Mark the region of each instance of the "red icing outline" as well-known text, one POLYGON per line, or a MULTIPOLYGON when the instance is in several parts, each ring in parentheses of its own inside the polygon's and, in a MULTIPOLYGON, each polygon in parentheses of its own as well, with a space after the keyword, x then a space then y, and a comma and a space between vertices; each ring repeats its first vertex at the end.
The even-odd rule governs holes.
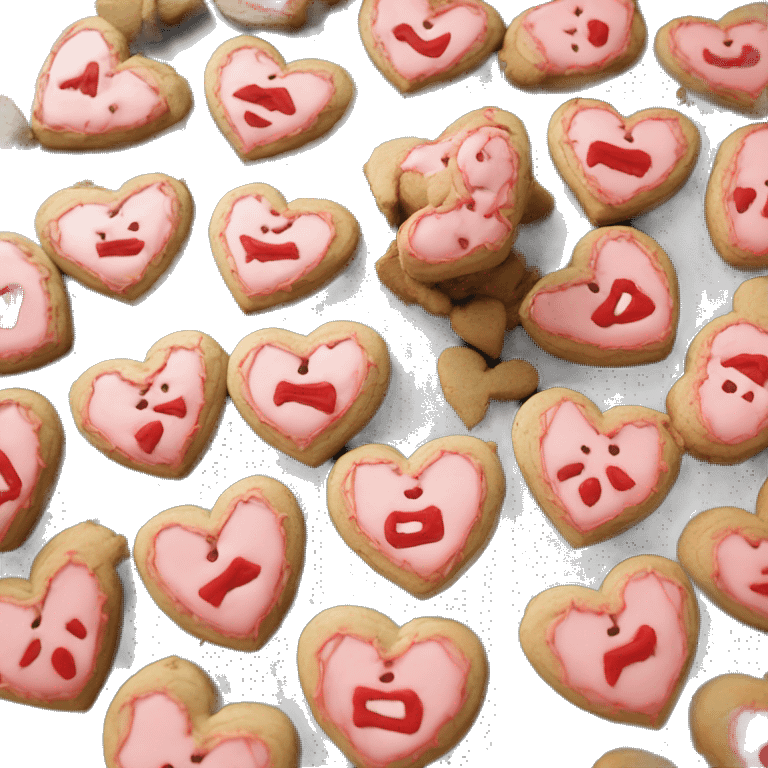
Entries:
POLYGON ((587 155, 587 165, 591 168, 598 164, 602 164, 609 168, 641 179, 651 168, 652 160, 651 156, 645 151, 636 149, 628 149, 602 141, 595 141, 590 144, 587 155))
POLYGON ((395 39, 408 45, 418 53, 426 57, 433 58, 438 58, 443 55, 450 42, 451 36, 450 31, 432 40, 426 40, 420 37, 416 31, 408 23, 402 23, 393 28, 393 32, 395 39))
POLYGON ((416 692, 410 689, 404 689, 390 692, 377 690, 363 686, 357 686, 353 693, 353 724, 359 728, 377 728, 410 735, 415 734, 420 728, 423 716, 423 705, 416 692), (405 718, 393 718, 376 713, 367 709, 366 704, 371 700, 401 701, 405 707, 405 718))
POLYGON ((622 672, 626 666, 644 661, 654 655, 657 641, 655 630, 650 625, 640 625, 633 638, 627 643, 606 652, 603 658, 604 672, 607 683, 612 687, 616 685, 622 672))
POLYGON ((410 512, 394 511, 387 516, 384 523, 384 531, 387 542, 396 549, 402 549, 441 541, 445 533, 442 513, 438 507, 431 505, 422 510, 410 512), (397 525, 409 522, 419 522, 422 526, 420 530, 410 533, 397 532, 397 525))

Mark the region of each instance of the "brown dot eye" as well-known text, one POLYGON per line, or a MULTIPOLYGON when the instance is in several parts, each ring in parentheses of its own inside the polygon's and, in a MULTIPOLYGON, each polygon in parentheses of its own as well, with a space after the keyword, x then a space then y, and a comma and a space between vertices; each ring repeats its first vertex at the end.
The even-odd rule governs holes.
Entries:
POLYGON ((39 616, 33 620, 31 624, 31 628, 35 629, 39 627, 41 623, 41 617, 39 616))
POLYGON ((134 221, 128 226, 128 230, 130 231, 134 231, 134 232, 139 230, 139 223, 134 221))
POLYGON ((579 7, 576 7, 574 13, 577 17, 581 15, 583 13, 583 9, 579 7))
POLYGON ((148 407, 148 402, 145 398, 139 401, 140 402, 136 405, 136 409, 141 410, 142 410, 148 407))
POLYGON ((574 44, 571 47, 574 52, 578 52, 579 48, 578 45, 574 44))
POLYGON ((105 240, 106 238, 106 234, 103 232, 99 232, 97 233, 101 240, 105 240))
POLYGON ((722 390, 727 393, 733 393, 737 391, 737 386, 734 382, 730 380, 726 380, 722 385, 722 390))
POLYGON ((594 282, 590 282, 588 285, 589 290, 594 293, 598 293, 600 289, 598 284, 594 282))
POLYGON ((383 683, 389 683, 393 681, 394 679, 394 674, 391 672, 387 672, 380 676, 379 680, 383 683))
POLYGON ((610 454, 614 456, 619 454, 620 450, 619 448, 620 447, 615 444, 611 444, 608 449, 610 454))
POLYGON ((219 554, 217 549, 213 548, 206 556, 208 561, 211 562, 215 562, 218 558, 219 554))
POLYGON ((162 385, 161 386, 161 391, 165 393, 169 391, 169 386, 168 384, 164 384, 162 385))
POLYGON ((588 454, 590 453, 590 449, 588 446, 584 445, 581 446, 581 450, 584 454, 588 454))
POLYGON ((270 80, 272 80, 276 79, 277 75, 276 74, 272 74, 268 76, 269 81, 270 80))
POLYGON ((423 23, 423 27, 426 29, 431 29, 433 26, 433 24, 427 20, 426 19, 423 23))
POLYGON ((618 626, 613 626, 607 630, 607 634, 610 636, 614 636, 618 634, 619 634, 620 630, 618 626))
POLYGON ((261 231, 262 233, 266 233, 270 230, 269 229, 266 225, 262 225, 264 226, 261 226, 261 231))
POLYGON ((308 359, 303 359, 297 371, 299 375, 304 375, 308 374, 308 359))

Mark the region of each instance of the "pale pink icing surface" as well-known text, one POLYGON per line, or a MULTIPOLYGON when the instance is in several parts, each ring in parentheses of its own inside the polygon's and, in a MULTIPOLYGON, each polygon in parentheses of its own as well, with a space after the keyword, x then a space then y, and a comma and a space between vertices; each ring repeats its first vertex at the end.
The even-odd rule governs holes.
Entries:
POLYGON ((53 244, 59 256, 81 267, 104 282, 111 290, 120 291, 132 286, 142 278, 151 262, 165 247, 179 222, 179 203, 172 187, 165 183, 155 183, 135 192, 116 204, 80 204, 68 210, 52 224, 50 232, 53 244), (140 251, 131 255, 100 256, 96 245, 122 240, 141 240, 144 244, 140 251))
POLYGON ((578 70, 609 63, 626 51, 630 41, 630 30, 635 8, 631 0, 580 0, 576 3, 571 0, 555 0, 530 10, 523 21, 523 27, 534 39, 544 60, 538 67, 549 73, 563 73, 569 70, 578 70), (608 26, 607 39, 596 45, 594 33, 590 34, 589 22, 600 22, 608 26), (582 11, 578 14, 574 13, 577 8, 582 11))
POLYGON ((614 614, 581 608, 575 600, 550 631, 547 641, 563 667, 563 683, 596 704, 613 706, 653 717, 657 716, 669 698, 682 671, 687 653, 687 643, 683 620, 683 590, 678 584, 653 572, 637 574, 628 581, 623 592, 624 608, 614 614), (608 684, 604 669, 604 654, 629 643, 643 625, 650 626, 656 635, 655 649, 648 659, 625 665, 614 687, 608 684), (620 631, 612 636, 607 633, 616 625, 620 631))
POLYGON ((750 585, 768 585, 768 540, 759 540, 754 548, 742 533, 732 532, 723 538, 715 548, 715 570, 713 577, 716 585, 733 599, 761 615, 768 616, 768 596, 750 589, 750 585))
POLYGON ((728 742, 731 750, 741 758, 740 768, 765 768, 766 763, 761 760, 760 753, 768 743, 768 711, 746 707, 735 711, 732 715, 728 724, 728 742))
POLYGON ((251 47, 244 47, 231 53, 219 69, 216 91, 225 111, 228 122, 247 152, 258 146, 262 146, 309 129, 334 95, 335 89, 331 75, 323 73, 297 70, 284 72, 279 65, 264 52, 251 47), (295 108, 294 114, 289 114, 241 99, 233 94, 250 85, 257 85, 264 89, 286 89, 295 108), (246 112, 252 113, 270 124, 263 127, 249 125, 246 121, 246 112))
POLYGON ((282 214, 273 210, 268 200, 258 195, 247 195, 236 200, 228 215, 223 237, 226 244, 228 260, 233 267, 238 280, 249 296, 268 295, 277 291, 289 290, 293 284, 312 270, 322 261, 336 234, 331 214, 302 213, 285 210, 282 214), (240 238, 244 235, 269 245, 295 244, 299 259, 282 259, 263 261, 253 258, 248 262, 245 247, 240 238))
POLYGON ((38 119, 48 128, 88 134, 106 133, 145 125, 168 111, 168 104, 156 88, 137 73, 141 70, 123 69, 116 73, 115 68, 120 63, 117 56, 99 31, 86 28, 67 37, 58 49, 48 70, 43 76, 42 92, 37 112, 38 119), (80 78, 93 61, 98 65, 98 81, 96 93, 92 96, 75 87, 61 88, 62 84, 80 78))
POLYGON ((163 528, 156 536, 148 559, 150 567, 157 573, 159 586, 168 594, 181 611, 191 614, 222 633, 238 637, 256 636, 261 622, 274 605, 279 597, 290 567, 285 560, 285 535, 279 515, 264 502, 254 498, 239 501, 216 532, 176 524, 163 528), (235 558, 242 558, 261 568, 257 577, 248 583, 228 591, 218 607, 200 597, 199 590, 224 573, 235 558), (214 561, 207 559, 214 546, 218 556, 214 561))
POLYGON ((483 44, 487 29, 487 17, 484 8, 470 3, 455 2, 442 4, 435 10, 427 0, 379 0, 372 5, 371 26, 375 43, 396 71, 405 78, 413 80, 426 78, 449 69, 473 48, 483 44), (397 39, 395 29, 404 24, 409 25, 413 33, 424 41, 434 41, 448 34, 450 38, 440 56, 425 56, 406 41, 397 39))
POLYGON ((755 382, 736 367, 725 367, 721 364, 740 354, 762 355, 768 357, 768 333, 747 322, 739 322, 728 326, 714 337, 706 363, 706 371, 702 382, 694 393, 698 400, 703 425, 716 440, 728 444, 737 444, 756 436, 768 425, 768 392, 765 385, 755 382))
POLYGON ((677 120, 672 118, 649 118, 639 121, 628 131, 622 118, 607 109, 598 107, 586 107, 577 110, 565 128, 565 139, 573 149, 593 194, 606 203, 615 205, 625 203, 645 191, 657 187, 666 180, 685 153, 687 145, 677 120), (633 152, 640 151, 649 154, 651 162, 647 171, 640 177, 607 166, 601 163, 588 167, 588 155, 592 144, 599 141, 633 152))
POLYGON ((655 492, 660 476, 667 468, 662 457, 662 443, 658 428, 654 423, 641 421, 627 423, 611 434, 599 433, 587 420, 578 406, 573 401, 565 400, 546 411, 541 416, 542 436, 540 441, 544 478, 566 510, 570 523, 580 531, 589 531, 621 514, 626 508, 643 503, 655 492), (591 507, 585 503, 579 491, 583 483, 594 479, 599 482, 600 492, 599 499, 591 507), (616 489, 609 479, 607 467, 617 467, 634 482, 634 486, 626 490, 616 489), (583 464, 583 471, 562 481, 558 479, 558 474, 563 468, 573 464, 583 464), (610 446, 619 450, 611 454, 610 446))
POLYGON ((768 84, 768 24, 755 21, 733 25, 723 30, 713 23, 697 22, 687 22, 674 27, 670 33, 670 50, 683 66, 715 88, 726 88, 744 92, 755 99, 768 84), (752 66, 723 67, 706 62, 703 51, 708 50, 712 55, 724 59, 732 59, 739 56, 745 46, 750 46, 759 52, 759 60, 752 66), (725 45, 725 41, 732 41, 730 45, 725 45))
MULTIPOLYGON (((673 306, 666 275, 651 254, 632 235, 608 233, 593 244, 589 265, 591 274, 556 286, 543 289, 536 293, 530 305, 530 316, 535 323, 546 331, 580 342, 594 345, 602 349, 633 349, 661 341, 667 337, 671 330, 673 306), (592 320, 593 313, 611 297, 616 280, 630 280, 638 291, 653 302, 654 308, 650 314, 632 322, 616 322, 606 328, 592 320)), ((612 314, 619 320, 626 308, 631 308, 633 296, 631 292, 622 290, 612 314)))
POLYGON ((76 697, 91 677, 107 617, 102 610, 106 600, 95 577, 86 566, 69 561, 54 575, 47 586, 43 598, 33 605, 23 606, 6 597, 0 598, 0 687, 20 695, 55 701, 76 697), (54 654, 62 649, 74 660, 75 675, 66 680, 53 666, 54 654), (28 652, 29 645, 39 640, 39 654, 23 668, 20 663, 28 652), (79 638, 67 629, 67 625, 76 619, 85 630, 85 637, 79 638), (31 627, 39 617, 39 626, 31 627))
POLYGON ((151 692, 131 701, 131 721, 129 730, 115 760, 120 768, 161 768, 166 765, 175 768, 194 768, 202 763, 207 768, 268 768, 272 765, 271 756, 266 744, 250 735, 234 734, 221 740, 210 750, 199 747, 192 734, 192 724, 186 711, 175 699, 163 692, 151 692))
POLYGON ((88 428, 101 434, 129 458, 145 464, 178 466, 182 463, 190 441, 199 428, 199 418, 204 405, 205 368, 201 350, 174 347, 170 349, 163 364, 138 384, 129 381, 116 372, 100 374, 92 383, 92 392, 84 411, 84 422, 88 428), (163 425, 162 435, 150 454, 142 450, 135 435, 148 424, 159 421, 163 425), (178 399, 183 398, 186 412, 183 417, 154 410, 178 399), (144 400, 148 405, 140 409, 136 407, 144 400), (166 384, 167 391, 161 391, 166 384))
POLYGON ((331 346, 323 344, 313 350, 307 359, 308 372, 304 374, 299 373, 303 359, 292 352, 271 344, 265 344, 248 353, 241 365, 241 372, 245 379, 249 401, 260 420, 282 433, 300 448, 304 448, 336 421, 343 416, 356 399, 367 377, 371 361, 353 335, 331 346), (335 405, 332 412, 328 413, 302 402, 290 401, 275 405, 276 388, 284 381, 292 385, 331 384, 335 392, 335 405))
MULTIPOLYGON (((338 726, 371 768, 380 768, 405 757, 414 758, 436 742, 438 731, 459 712, 466 698, 465 684, 469 673, 469 662, 449 640, 443 638, 415 642, 400 656, 392 658, 381 656, 372 643, 348 634, 338 634, 329 639, 318 652, 320 674, 315 702, 333 723, 338 726), (359 727, 354 724, 353 693, 360 686, 386 692, 407 690, 415 693, 423 705, 423 715, 419 729, 410 734, 377 727, 359 727), (388 673, 393 674, 389 683, 379 679, 388 673)), ((403 719, 408 715, 402 702, 382 700, 368 701, 367 709, 394 719, 403 719)))
MULTIPOLYGON (((387 462, 371 463, 363 461, 352 466, 351 496, 346 499, 350 516, 373 545, 397 566, 413 572, 425 579, 438 578, 448 572, 460 556, 470 532, 482 513, 482 505, 486 491, 484 475, 468 456, 452 452, 440 452, 418 475, 403 474, 396 464, 387 462), (423 510, 431 506, 439 508, 445 533, 440 540, 405 548, 396 548, 387 541, 384 528, 388 516, 395 511, 414 512, 423 510), (409 498, 404 494, 415 489, 423 491, 417 498, 409 498)), ((398 523, 397 532, 415 533, 423 528, 422 523, 398 523)))

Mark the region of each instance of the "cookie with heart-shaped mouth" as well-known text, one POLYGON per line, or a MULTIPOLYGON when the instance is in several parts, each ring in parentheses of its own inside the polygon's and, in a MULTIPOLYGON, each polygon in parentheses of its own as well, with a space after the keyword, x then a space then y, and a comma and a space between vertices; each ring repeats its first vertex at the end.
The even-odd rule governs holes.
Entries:
POLYGON ((557 109, 550 120, 548 132, 549 150, 556 167, 594 225, 603 226, 629 219, 660 204, 677 192, 690 175, 699 152, 700 136, 695 124, 676 110, 654 108, 640 111, 625 118, 609 104, 600 100, 576 98, 566 102, 557 109))
POLYGON ((289 718, 274 706, 258 703, 236 703, 218 708, 218 693, 210 678, 198 665, 178 657, 171 656, 148 665, 128 679, 118 691, 106 713, 103 738, 105 760, 108 768, 179 768, 201 764, 216 768, 299 768, 299 738, 289 718))
POLYGON ((606 753, 596 762, 592 768, 677 768, 674 764, 668 760, 658 755, 640 749, 630 748, 619 748, 606 753))
POLYGON ((520 308, 521 323, 536 343, 551 354, 579 363, 599 365, 625 365, 652 362, 662 359, 670 353, 675 340, 679 310, 678 286, 675 270, 665 252, 652 238, 630 227, 612 226, 591 231, 578 242, 568 266, 542 278, 527 295, 520 308))
POLYGON ((481 0, 364 0, 359 13, 360 34, 369 57, 386 79, 402 92, 411 92, 433 83, 448 80, 475 68, 500 46, 504 33, 504 23, 498 12, 491 6, 481 0))
POLYGON ((14 373, 39 367, 63 355, 70 349, 73 339, 72 319, 68 296, 58 269, 39 246, 23 236, 8 232, 0 232, 0 337, 0 374, 14 373))
POLYGON ((158 25, 167 26, 175 26, 205 11, 204 0, 96 0, 96 10, 98 15, 117 28, 129 41, 139 35, 144 25, 154 27, 158 25))
POLYGON ((353 215, 344 207, 329 200, 297 199, 288 204, 279 191, 268 185, 256 183, 239 187, 226 194, 215 208, 209 227, 210 244, 219 270, 234 298, 244 312, 253 312, 300 298, 320 288, 346 266, 354 254, 359 238, 359 226, 353 215))
POLYGON ((768 105, 768 7, 765 2, 756 2, 731 10, 718 20, 693 16, 677 18, 664 25, 656 34, 654 49, 657 58, 664 69, 684 86, 703 94, 728 107, 742 111, 764 113, 768 105))
POLYGON ((576 706, 609 720, 660 728, 667 719, 681 691, 692 662, 698 640, 699 612, 693 589, 684 572, 676 562, 655 555, 641 555, 624 560, 612 569, 598 590, 577 586, 559 586, 543 591, 529 602, 520 625, 520 641, 523 651, 536 671, 554 690, 576 706))
POLYGON ((215 340, 203 333, 194 331, 180 331, 161 338, 150 349, 144 362, 122 359, 108 360, 88 368, 72 386, 68 397, 77 428, 89 442, 109 458, 128 467, 163 477, 180 477, 189 473, 208 444, 226 399, 225 373, 228 356, 215 340))
POLYGON ((242 651, 257 651, 275 632, 295 595, 303 563, 305 535, 303 516, 294 495, 281 483, 265 476, 254 476, 239 481, 225 491, 210 511, 196 506, 176 507, 157 514, 138 531, 134 548, 134 557, 140 575, 149 593, 161 609, 184 630, 204 640, 242 651))
POLYGON ((77 711, 90 709, 109 672, 116 648, 122 620, 122 587, 115 568, 128 554, 126 539, 93 522, 83 522, 58 534, 45 545, 33 562, 29 579, 9 578, 0 580, 0 698, 49 709, 77 711))
POLYGON ((240 341, 231 355, 226 378, 229 393, 242 416, 259 436, 275 448, 310 466, 317 466, 336 454, 348 440, 363 428, 374 415, 387 391, 390 371, 389 353, 385 342, 377 332, 362 324, 346 321, 325 323, 306 337, 283 329, 269 328, 254 332, 240 341))
POLYGON ((300 682, 315 718, 326 733, 354 765, 381 768, 421 768, 439 757, 458 743, 469 729, 484 699, 488 673, 487 659, 480 639, 467 627, 453 620, 437 618, 419 618, 399 627, 387 617, 368 608, 341 606, 325 610, 309 622, 299 638, 298 657, 300 682))
POLYGON ((222 133, 242 159, 247 161, 271 156, 297 148, 325 134, 342 118, 353 96, 354 86, 349 74, 341 67, 325 60, 305 59, 287 63, 276 49, 264 40, 250 36, 238 36, 218 47, 207 64, 205 72, 205 93, 211 115, 222 133))
POLYGON ((193 201, 185 183, 163 174, 147 174, 130 179, 116 192, 84 182, 55 193, 44 202, 36 215, 35 224, 42 246, 59 268, 99 292, 124 300, 130 301, 147 292, 169 266, 186 239, 193 215, 193 201))
POLYGON ((661 504, 677 478, 684 449, 680 438, 667 415, 643 406, 619 406, 602 413, 588 398, 570 389, 553 388, 536 394, 523 404, 516 415, 512 430, 513 445, 518 464, 531 491, 543 511, 571 546, 580 547, 601 541, 618 534, 646 517, 661 504))

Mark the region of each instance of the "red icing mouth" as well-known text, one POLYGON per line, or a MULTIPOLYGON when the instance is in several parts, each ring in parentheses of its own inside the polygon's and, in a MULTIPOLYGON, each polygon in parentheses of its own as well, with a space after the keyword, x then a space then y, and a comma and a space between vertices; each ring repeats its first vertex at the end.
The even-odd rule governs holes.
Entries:
POLYGON ((62 82, 59 87, 62 90, 78 90, 84 95, 94 97, 97 95, 99 72, 99 66, 97 62, 93 61, 87 64, 82 74, 76 77, 62 82))
POLYGON ((600 164, 617 171, 640 178, 646 174, 652 165, 651 155, 642 150, 631 150, 602 141, 596 141, 590 145, 587 155, 587 164, 590 168, 600 164))
POLYGON ((607 328, 617 324, 626 324, 639 321, 651 315, 655 310, 655 304, 652 299, 639 289, 633 281, 628 279, 615 279, 608 297, 593 313, 591 317, 592 322, 602 328, 607 328), (628 294, 631 298, 630 302, 620 314, 615 314, 616 308, 623 294, 628 294))
POLYGON ((594 506, 600 499, 602 490, 600 482, 598 478, 592 477, 582 482, 579 487, 579 494, 584 504, 589 507, 594 506))
POLYGON ((247 235, 240 235, 240 241, 245 251, 245 259, 246 263, 256 260, 260 262, 268 262, 282 260, 299 260, 299 255, 298 248, 294 242, 280 243, 281 244, 268 243, 258 240, 247 235))
POLYGON ((237 588, 245 585, 256 579, 261 571, 261 566, 250 562, 241 557, 236 557, 230 564, 225 571, 202 587, 198 593, 201 598, 215 607, 219 607, 228 593, 237 588))
POLYGON ((609 29, 608 25, 601 21, 596 19, 592 19, 587 23, 588 33, 588 42, 595 47, 601 47, 605 45, 609 36, 609 29))
MULTIPOLYGON (((580 484, 578 490, 582 502, 588 507, 592 507, 600 500, 602 493, 602 487, 598 477, 590 477, 580 484)), ((614 465, 610 465, 605 468, 606 477, 613 488, 618 491, 627 491, 636 485, 635 481, 622 469, 614 465)), ((581 474, 584 469, 584 463, 577 462, 563 466, 557 473, 557 480, 563 482, 581 474)))
POLYGON ((186 403, 182 396, 175 399, 158 405, 153 408, 153 411, 161 414, 170 415, 180 418, 184 418, 187 413, 186 403))
POLYGON ((145 245, 145 241, 135 238, 122 239, 107 241, 100 241, 96 243, 96 249, 99 257, 121 257, 134 256, 140 253, 145 245))
POLYGON ((421 700, 414 691, 409 689, 387 692, 358 685, 353 692, 353 724, 359 728, 376 728, 410 735, 415 733, 419 730, 423 716, 423 706, 421 700), (372 711, 367 708, 367 703, 375 700, 398 701, 403 702, 405 709, 405 714, 403 718, 388 717, 372 711))
POLYGON ((425 40, 419 36, 409 24, 404 23, 397 26, 393 29, 393 33, 396 39, 409 45, 417 52, 425 57, 434 58, 439 58, 445 51, 450 42, 451 37, 451 33, 446 33, 432 40, 425 40))
POLYGON ((0 476, 7 485, 8 489, 0 492, 0 505, 8 501, 12 501, 16 499, 20 496, 22 488, 22 482, 10 460, 4 452, 0 449, 0 476))
POLYGON ((647 660, 651 656, 655 653, 657 639, 654 629, 648 625, 641 625, 630 642, 606 652, 603 659, 605 677, 608 684, 612 687, 616 685, 623 670, 629 665, 647 660))
POLYGON ((742 353, 726 360, 721 363, 722 367, 727 368, 734 368, 762 388, 768 380, 768 357, 761 354, 742 353))
POLYGON ((759 63, 761 56, 759 51, 751 45, 746 44, 742 46, 740 54, 736 57, 721 57, 713 53, 708 49, 704 49, 703 54, 704 61, 710 65, 725 69, 738 68, 750 68, 755 66, 759 63))
POLYGON ((58 647, 54 651, 51 657, 52 666, 59 676, 66 680, 70 680, 74 678, 76 674, 76 666, 74 658, 70 651, 62 647, 58 647))
POLYGON ((154 421, 145 425, 136 432, 134 436, 140 448, 146 453, 151 454, 162 437, 164 430, 162 423, 159 421, 154 421))
POLYGON ((741 214, 747 211, 756 198, 757 194, 755 189, 749 188, 737 187, 734 191, 734 202, 737 212, 741 214))
POLYGON ((308 406, 327 414, 332 414, 336 406, 336 391, 334 386, 328 382, 320 382, 309 384, 295 384, 285 381, 281 381, 276 388, 273 400, 276 407, 288 402, 294 402, 308 406))
MULTIPOLYGON (((288 90, 284 87, 270 88, 263 88, 256 84, 252 84, 239 89, 233 95, 237 98, 242 100, 262 107, 270 111, 275 111, 287 115, 293 115, 297 110, 288 90)), ((254 115, 250 112, 246 112, 246 120, 248 115, 254 115)))
POLYGON ((411 512, 394 511, 387 516, 384 525, 385 538, 390 545, 397 549, 402 549, 440 541, 444 535, 444 525, 441 510, 437 507, 432 505, 422 510, 411 512), (417 531, 406 533, 397 531, 397 525, 415 522, 421 523, 421 528, 417 531))

